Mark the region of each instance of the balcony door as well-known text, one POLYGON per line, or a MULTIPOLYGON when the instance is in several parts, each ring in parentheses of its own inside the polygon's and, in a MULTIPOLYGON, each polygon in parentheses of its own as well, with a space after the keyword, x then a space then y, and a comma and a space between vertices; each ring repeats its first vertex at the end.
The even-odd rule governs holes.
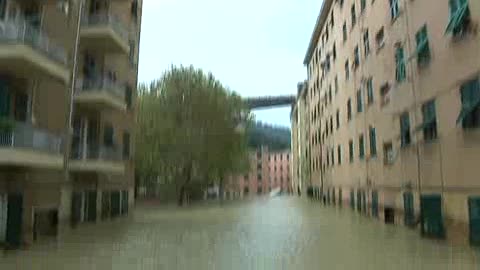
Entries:
POLYGON ((89 15, 93 15, 105 13, 108 11, 110 2, 105 0, 93 0, 90 2, 89 11, 89 15))

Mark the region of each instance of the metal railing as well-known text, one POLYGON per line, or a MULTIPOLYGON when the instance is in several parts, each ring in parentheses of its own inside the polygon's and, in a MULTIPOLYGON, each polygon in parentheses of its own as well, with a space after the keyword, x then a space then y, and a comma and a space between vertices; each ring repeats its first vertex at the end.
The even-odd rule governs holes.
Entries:
POLYGON ((33 26, 23 19, 15 19, 17 20, 4 21, 0 22, 0 44, 24 44, 28 45, 34 49, 40 51, 52 59, 62 64, 67 65, 67 55, 65 49, 51 42, 45 33, 33 26))
POLYGON ((106 12, 101 13, 86 15, 82 20, 82 24, 84 27, 99 26, 108 26, 112 28, 117 34, 119 34, 124 41, 128 41, 128 34, 127 27, 123 24, 119 18, 114 15, 110 14, 106 12))
POLYGON ((22 123, 17 122, 13 130, 11 131, 0 131, 0 148, 22 148, 33 149, 39 151, 51 153, 56 154, 61 154, 63 147, 63 142, 62 138, 49 133, 49 132, 37 129, 28 124, 22 123))
POLYGON ((71 158, 75 160, 95 160, 116 161, 122 161, 122 153, 118 149, 114 147, 100 146, 98 144, 90 143, 85 148, 83 144, 75 144, 72 148, 71 154, 71 158))
POLYGON ((77 82, 77 93, 92 91, 105 91, 114 95, 123 100, 125 100, 126 85, 112 80, 106 77, 99 76, 99 77, 92 79, 82 79, 77 82))

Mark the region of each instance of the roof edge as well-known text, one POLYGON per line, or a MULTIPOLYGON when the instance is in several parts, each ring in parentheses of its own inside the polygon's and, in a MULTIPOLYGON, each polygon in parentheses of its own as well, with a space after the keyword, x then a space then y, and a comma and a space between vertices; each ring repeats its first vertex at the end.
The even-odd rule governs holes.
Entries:
POLYGON ((311 36, 309 44, 303 63, 305 65, 307 65, 313 53, 313 51, 315 47, 316 42, 321 34, 321 30, 328 16, 328 12, 330 9, 332 5, 335 0, 324 0, 321 7, 320 12, 317 18, 314 29, 311 36))

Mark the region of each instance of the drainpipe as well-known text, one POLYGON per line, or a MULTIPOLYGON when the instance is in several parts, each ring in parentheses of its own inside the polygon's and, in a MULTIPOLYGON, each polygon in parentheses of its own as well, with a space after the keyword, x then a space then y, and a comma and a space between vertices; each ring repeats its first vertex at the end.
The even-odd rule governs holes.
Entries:
POLYGON ((76 74, 78 63, 78 59, 80 38, 80 34, 82 13, 84 5, 84 0, 80 0, 78 7, 76 26, 75 38, 73 60, 73 64, 71 74, 70 88, 69 107, 69 112, 67 121, 67 129, 64 136, 65 137, 64 154, 64 166, 65 179, 68 183, 70 179, 69 175, 68 166, 71 148, 71 141, 73 133, 73 124, 74 98, 76 83, 76 74))

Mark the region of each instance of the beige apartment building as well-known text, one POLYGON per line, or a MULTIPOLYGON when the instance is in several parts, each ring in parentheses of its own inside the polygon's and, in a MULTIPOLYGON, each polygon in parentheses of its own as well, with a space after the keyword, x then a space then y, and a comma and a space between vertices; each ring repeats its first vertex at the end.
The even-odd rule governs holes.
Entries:
POLYGON ((134 177, 133 148, 138 58, 142 0, 46 0, 42 1, 0 0, 0 219, 0 243, 13 247, 61 234, 71 226, 84 222, 93 222, 127 213, 129 207, 133 202, 134 177), (73 76, 75 61, 77 70, 73 76))
POLYGON ((389 223, 404 224, 418 229, 422 235, 475 244, 480 244, 480 187, 478 183, 476 165, 480 157, 479 134, 480 120, 480 38, 479 34, 480 2, 472 0, 438 0, 422 1, 400 0, 325 0, 316 24, 304 62, 308 69, 308 90, 312 181, 321 175, 325 199, 329 203, 345 205, 389 223))
POLYGON ((309 111, 308 107, 311 103, 307 100, 308 94, 308 82, 302 82, 297 85, 297 98, 292 107, 291 114, 291 148, 292 158, 291 165, 292 187, 292 191, 299 194, 306 190, 309 185, 320 187, 321 179, 318 177, 312 180, 310 176, 310 163, 309 158, 310 140, 309 127, 310 129, 309 115, 309 111))

